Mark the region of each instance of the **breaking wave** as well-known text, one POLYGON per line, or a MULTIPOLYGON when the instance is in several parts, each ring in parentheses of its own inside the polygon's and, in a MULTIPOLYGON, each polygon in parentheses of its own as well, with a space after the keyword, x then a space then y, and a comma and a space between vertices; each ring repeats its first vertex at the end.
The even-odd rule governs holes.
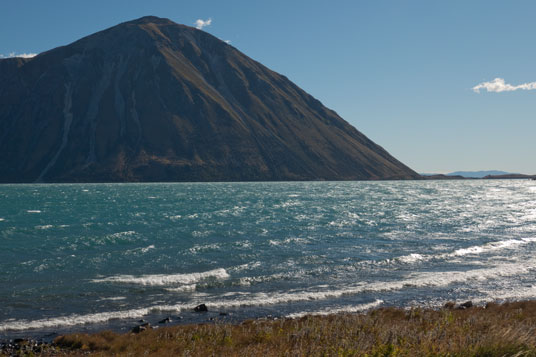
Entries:
MULTIPOLYGON (((423 287, 440 287, 462 282, 469 283, 517 275, 532 272, 534 268, 534 261, 529 264, 503 264, 492 268, 476 269, 468 271, 451 271, 415 274, 404 279, 395 281, 383 282, 360 283, 353 286, 335 289, 331 289, 321 286, 303 291, 258 293, 229 292, 220 297, 207 297, 206 302, 210 309, 220 308, 227 309, 256 306, 273 305, 304 301, 336 299, 346 295, 355 295, 366 292, 372 292, 391 291, 423 287)), ((73 315, 30 321, 26 320, 8 321, 0 325, 0 331, 34 329, 61 326, 71 326, 92 323, 101 323, 115 319, 138 318, 156 312, 180 312, 194 307, 190 304, 177 304, 175 305, 157 305, 149 307, 122 311, 115 311, 84 315, 73 315)), ((148 275, 137 277, 124 275, 92 280, 96 282, 108 282, 131 283, 145 285, 169 285, 178 283, 186 285, 175 289, 165 289, 171 291, 190 291, 195 290, 195 283, 209 277, 214 277, 220 279, 226 279, 230 275, 223 269, 217 269, 201 273, 164 275, 148 275)), ((313 311, 303 311, 292 313, 287 317, 300 317, 306 315, 322 315, 343 312, 358 312, 373 308, 383 304, 382 300, 378 299, 372 303, 313 311)), ((529 292, 534 293, 534 287, 530 287, 529 292)))
POLYGON ((314 311, 306 311, 295 313, 288 314, 286 317, 291 318, 298 318, 309 315, 314 316, 322 316, 341 313, 353 313, 362 312, 379 307, 383 304, 383 300, 378 299, 373 302, 364 304, 343 306, 345 307, 330 308, 314 311))
POLYGON ((478 255, 504 249, 512 249, 516 247, 525 245, 536 242, 536 238, 522 238, 520 239, 511 239, 500 241, 487 243, 483 245, 473 246, 465 248, 461 248, 449 253, 434 254, 430 255, 414 253, 385 260, 386 263, 394 262, 406 264, 409 264, 434 260, 447 260, 450 258, 460 257, 470 255, 478 255))
POLYGON ((229 278, 230 276, 225 269, 221 268, 204 272, 200 272, 185 274, 171 274, 167 275, 163 274, 145 275, 138 276, 128 275, 118 275, 97 279, 93 279, 92 282, 97 283, 119 283, 134 284, 150 286, 162 286, 180 284, 190 285, 209 278, 215 278, 221 280, 229 278))
POLYGON ((112 311, 83 315, 76 315, 76 314, 45 319, 33 320, 24 320, 8 321, 0 324, 0 331, 19 331, 31 329, 39 329, 55 327, 65 327, 88 324, 104 323, 111 320, 120 319, 125 319, 138 318, 147 315, 155 310, 155 308, 142 308, 123 311, 112 311))

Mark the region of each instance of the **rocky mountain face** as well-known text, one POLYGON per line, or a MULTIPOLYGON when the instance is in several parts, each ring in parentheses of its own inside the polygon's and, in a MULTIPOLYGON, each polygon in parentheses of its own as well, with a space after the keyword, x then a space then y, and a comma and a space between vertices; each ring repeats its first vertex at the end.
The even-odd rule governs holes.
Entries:
POLYGON ((12 58, 0 60, 0 182, 105 182, 128 181, 215 181, 409 179, 419 176, 318 101, 283 76, 270 70, 226 43, 205 32, 158 17, 146 17, 124 23, 81 39, 69 45, 50 50, 30 59, 12 58))

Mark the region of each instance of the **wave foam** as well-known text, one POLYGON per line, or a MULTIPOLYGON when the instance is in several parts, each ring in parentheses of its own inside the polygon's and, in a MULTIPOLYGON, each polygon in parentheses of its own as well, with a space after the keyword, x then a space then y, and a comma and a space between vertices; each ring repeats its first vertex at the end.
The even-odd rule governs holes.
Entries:
POLYGON ((379 307, 383 302, 383 300, 378 299, 373 302, 364 304, 356 305, 352 305, 336 308, 330 308, 322 310, 314 311, 307 311, 295 313, 291 313, 285 317, 292 318, 298 318, 309 315, 314 316, 322 316, 341 313, 354 313, 361 312, 375 308, 379 307))
POLYGON ((270 245, 275 246, 286 245, 294 243, 295 244, 306 244, 310 242, 309 240, 305 238, 293 237, 291 238, 287 238, 283 240, 270 240, 268 241, 270 245))
POLYGON ((143 316, 149 313, 149 309, 137 309, 133 310, 112 312, 106 312, 84 315, 73 315, 44 319, 30 321, 28 320, 19 320, 0 324, 0 331, 19 331, 33 329, 48 328, 61 326, 64 327, 87 324, 94 323, 100 323, 115 319, 119 319, 136 318, 140 316, 143 316))
POLYGON ((243 286, 248 286, 260 283, 270 282, 271 281, 277 280, 281 280, 292 277, 290 273, 279 273, 277 274, 267 275, 248 277, 243 277, 238 280, 238 284, 236 285, 243 286))
MULTIPOLYGON (((416 253, 412 253, 408 255, 401 256, 390 259, 387 259, 381 262, 372 262, 377 264, 395 262, 408 264, 411 263, 423 262, 438 259, 446 259, 460 257, 468 255, 477 255, 503 249, 511 249, 515 247, 524 245, 536 242, 536 238, 522 238, 520 239, 511 239, 488 243, 483 245, 467 247, 468 248, 461 248, 449 253, 445 253, 428 255, 424 255, 416 253)), ((366 262, 371 263, 371 260, 366 262)))
POLYGON ((197 285, 195 284, 190 284, 188 285, 184 285, 179 287, 173 288, 168 288, 164 289, 167 291, 174 292, 188 292, 195 291, 197 287, 197 285))
MULTIPOLYGON (((57 327, 65 327, 89 324, 104 323, 111 320, 126 319, 136 319, 150 314, 156 312, 173 312, 178 313, 185 310, 194 308, 192 306, 177 304, 179 305, 166 305, 120 311, 112 311, 83 315, 71 315, 35 320, 17 320, 13 321, 12 319, 0 322, 0 331, 19 331, 35 329, 41 329, 57 327)), ((382 300, 376 300, 376 302, 328 311, 328 310, 302 314, 327 314, 346 311, 347 312, 357 312, 366 310, 382 304, 382 300)), ((211 306, 228 307, 244 306, 231 303, 219 303, 221 304, 212 303, 211 306)), ((116 298, 109 298, 115 300, 120 300, 121 296, 116 298)), ((300 313, 296 313, 295 316, 288 317, 299 317, 300 313)))
POLYGON ((118 296, 114 297, 107 297, 101 298, 97 301, 115 301, 124 300, 127 298, 124 296, 118 296))
POLYGON ((34 329, 39 329, 55 327, 65 327, 88 324, 101 323, 116 319, 125 319, 138 318, 146 315, 155 309, 151 308, 143 308, 124 311, 103 312, 85 315, 72 315, 36 320, 28 320, 6 321, 0 324, 0 331, 20 331, 34 329))
POLYGON ((414 253, 396 258, 394 259, 402 263, 407 263, 405 264, 413 263, 427 259, 423 255, 415 253, 414 253))
POLYGON ((120 232, 114 233, 109 235, 110 238, 118 238, 126 236, 130 236, 136 234, 136 232, 134 231, 123 231, 125 232, 120 232))
POLYGON ((197 244, 187 250, 191 253, 196 254, 200 252, 202 252, 214 250, 219 250, 221 249, 220 244, 216 243, 212 244, 198 245, 197 244))
POLYGON ((221 280, 229 278, 230 276, 225 269, 221 268, 213 270, 199 273, 181 274, 173 274, 167 275, 161 274, 137 276, 129 275, 122 275, 112 276, 100 279, 93 279, 92 282, 99 283, 106 282, 135 284, 151 286, 162 286, 179 284, 190 285, 208 278, 215 278, 221 280))
POLYGON ((256 268, 262 265, 263 264, 259 261, 253 261, 255 262, 251 262, 237 266, 231 268, 232 271, 237 272, 245 270, 251 270, 256 268))
POLYGON ((142 248, 141 247, 141 252, 144 253, 145 253, 152 249, 155 249, 155 246, 153 245, 149 245, 149 246, 142 248))
MULTIPOLYGON (((284 292, 260 293, 229 292, 214 299, 206 298, 205 302, 210 309, 219 308, 235 308, 249 306, 256 306, 282 304, 303 301, 335 299, 345 295, 354 295, 366 292, 395 291, 409 288, 432 287, 441 287, 456 283, 471 283, 504 277, 516 276, 522 274, 532 272, 536 269, 536 260, 522 264, 504 264, 491 268, 466 271, 453 271, 415 274, 404 279, 395 281, 387 282, 360 283, 354 286, 331 290, 326 286, 317 286, 315 290, 284 292)), ((192 309, 194 305, 184 304, 175 305, 160 305, 124 311, 106 312, 84 315, 75 315, 30 321, 24 320, 0 322, 0 331, 34 329, 95 323, 101 323, 115 319, 139 318, 154 312, 180 312, 187 309, 192 309)), ((126 276, 117 276, 95 280, 97 282, 120 282, 135 283, 147 285, 161 285, 175 283, 184 283, 185 287, 180 287, 181 291, 195 287, 194 282, 207 277, 227 278, 228 274, 223 268, 202 273, 167 275, 149 275, 140 277, 126 276)), ((331 314, 341 312, 358 312, 373 308, 381 304, 381 299, 368 304, 356 305, 310 312, 300 312, 289 315, 289 317, 298 317, 309 314, 331 314)), ((536 291, 536 287, 532 286, 524 292, 523 296, 533 296, 536 291)))
POLYGON ((254 306, 271 305, 301 301, 322 300, 337 298, 347 295, 355 295, 367 292, 397 291, 409 288, 438 287, 444 287, 456 283, 464 283, 468 282, 472 283, 505 277, 517 276, 517 275, 530 272, 536 268, 533 261, 532 267, 529 263, 521 264, 505 264, 490 268, 478 269, 466 271, 457 271, 435 272, 416 274, 409 276, 405 279, 388 282, 384 282, 360 283, 353 286, 337 289, 332 289, 312 290, 296 292, 284 292, 245 294, 235 293, 236 299, 225 301, 218 300, 206 301, 214 306, 222 308, 232 308, 244 306, 254 306))
POLYGON ((487 252, 501 249, 510 248, 521 245, 530 244, 528 243, 536 242, 536 238, 524 238, 520 239, 512 239, 501 241, 489 243, 481 246, 474 246, 456 250, 448 256, 462 256, 472 254, 479 254, 487 252))

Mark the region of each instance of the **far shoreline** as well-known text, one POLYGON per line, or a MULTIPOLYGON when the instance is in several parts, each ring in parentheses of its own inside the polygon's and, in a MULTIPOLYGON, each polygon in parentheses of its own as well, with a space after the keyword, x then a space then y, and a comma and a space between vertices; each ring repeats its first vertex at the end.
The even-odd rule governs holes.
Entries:
POLYGON ((315 180, 262 180, 254 181, 248 180, 242 181, 238 180, 198 181, 106 181, 62 181, 40 182, 4 182, 0 181, 0 186, 13 185, 54 185, 99 184, 208 184, 257 183, 324 183, 363 182, 385 182, 438 181, 443 181, 466 180, 470 181, 491 180, 536 180, 536 175, 523 174, 490 175, 483 177, 467 177, 456 175, 455 176, 442 174, 431 174, 427 175, 422 175, 418 178, 385 178, 357 179, 325 180, 321 179, 315 180))

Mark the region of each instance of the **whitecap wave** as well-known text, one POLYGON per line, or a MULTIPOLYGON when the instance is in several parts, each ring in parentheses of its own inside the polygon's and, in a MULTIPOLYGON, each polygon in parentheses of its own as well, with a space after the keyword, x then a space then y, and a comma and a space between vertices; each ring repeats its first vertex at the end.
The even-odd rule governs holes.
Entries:
MULTIPOLYGON (((477 269, 466 271, 454 271, 419 273, 409 275, 404 279, 394 281, 382 282, 361 283, 343 288, 328 289, 316 287, 305 291, 289 292, 256 293, 252 294, 235 293, 236 299, 223 301, 219 300, 208 301, 211 305, 222 308, 232 308, 244 306, 257 306, 304 301, 333 299, 348 295, 355 295, 367 292, 374 292, 397 291, 405 289, 428 287, 444 287, 456 283, 469 283, 473 284, 477 282, 506 277, 516 276, 532 272, 536 269, 535 261, 519 264, 505 264, 490 268, 477 269)), ((227 296, 233 296, 230 292, 227 296)))
POLYGON ((105 312, 83 315, 75 315, 77 314, 36 320, 21 320, 0 322, 0 331, 20 331, 34 329, 40 329, 56 327, 65 327, 88 324, 101 323, 116 319, 121 319, 138 318, 148 314, 154 309, 150 308, 142 308, 123 311, 117 311, 105 312))
POLYGON ((204 272, 200 272, 185 274, 171 274, 167 275, 163 274, 145 275, 140 276, 126 275, 120 275, 97 279, 93 279, 92 282, 99 283, 107 282, 114 283, 122 283, 143 285, 150 286, 161 286, 182 284, 186 285, 190 285, 209 278, 214 278, 220 280, 224 280, 230 277, 226 270, 221 268, 204 272))
POLYGON ((395 260, 399 261, 399 262, 408 264, 413 263, 427 259, 423 255, 415 253, 413 253, 408 255, 395 258, 395 260))
POLYGON ((248 263, 233 267, 229 269, 235 272, 237 272, 245 270, 251 270, 258 267, 262 265, 263 264, 259 261, 254 261, 248 263))
POLYGON ((189 285, 185 285, 178 287, 172 288, 168 288, 164 289, 167 291, 174 292, 188 292, 195 291, 197 287, 197 285, 195 284, 190 284, 189 285))
POLYGON ((122 238, 120 237, 130 236, 136 234, 136 232, 134 231, 122 231, 124 232, 120 232, 114 233, 109 235, 110 238, 122 238))
MULTIPOLYGON (((190 305, 176 304, 178 305, 164 305, 121 311, 112 311, 83 315, 78 315, 74 314, 66 316, 53 317, 44 319, 32 320, 15 320, 11 319, 0 322, 0 331, 19 331, 35 329, 42 329, 56 327, 67 327, 79 325, 103 323, 113 320, 124 319, 136 319, 153 313, 162 312, 173 312, 178 313, 185 310, 190 310, 194 307, 190 305)), ((209 308, 221 307, 228 308, 247 306, 247 302, 243 301, 222 301, 218 302, 211 302, 209 308)), ((267 303, 262 301, 258 301, 253 305, 262 305, 267 303)), ((357 305, 354 310, 357 311, 362 307, 357 305)), ((361 306, 366 309, 374 306, 361 306)), ((276 300, 283 302, 281 298, 276 300)), ((269 302, 274 302, 274 299, 269 302)))
POLYGON ((295 201, 291 200, 289 201, 283 202, 279 204, 276 204, 272 207, 275 209, 285 208, 297 206, 302 204, 298 201, 295 201))
POLYGON ((478 246, 474 246, 456 250, 448 256, 461 256, 473 254, 479 254, 487 252, 496 250, 512 248, 516 246, 529 244, 530 243, 536 242, 536 238, 523 238, 519 239, 510 239, 502 241, 488 243, 484 245, 478 246))
POLYGON ((448 253, 432 254, 428 255, 424 254, 412 253, 408 255, 405 255, 382 261, 365 261, 364 264, 369 263, 377 264, 392 263, 392 262, 408 264, 422 262, 430 261, 435 259, 440 260, 466 256, 469 255, 478 255, 504 249, 513 249, 516 247, 536 242, 536 238, 523 238, 519 239, 511 239, 483 244, 484 245, 473 246, 465 248, 461 248, 448 253))
POLYGON ((208 237, 210 234, 215 233, 211 230, 203 230, 201 231, 195 230, 191 232, 192 236, 198 238, 203 238, 208 237))
POLYGON ((35 272, 40 272, 44 270, 48 269, 49 266, 47 264, 43 263, 44 264, 41 264, 32 270, 35 272))
MULTIPOLYGON (((415 274, 401 280, 386 282, 361 283, 353 286, 336 289, 331 289, 324 285, 302 291, 259 293, 230 292, 214 298, 207 296, 204 300, 209 309, 222 308, 231 308, 283 304, 301 301, 323 300, 339 298, 345 295, 354 295, 365 292, 375 292, 400 290, 409 288, 430 287, 440 287, 462 282, 471 283, 504 277, 515 276, 532 272, 536 267, 534 261, 522 264, 504 264, 491 268, 466 271, 453 271, 415 274)), ((123 311, 106 312, 84 315, 72 315, 31 321, 31 320, 6 321, 0 322, 0 331, 34 329, 95 323, 101 323, 115 319, 138 318, 155 312, 179 312, 192 309, 195 304, 191 304, 161 305, 123 311)), ((206 276, 214 276, 227 277, 228 275, 224 269, 217 269, 212 271, 201 273, 169 275, 156 275, 139 277, 125 276, 118 276, 94 280, 98 282, 109 281, 160 285, 175 282, 197 281, 206 276)), ((310 312, 299 312, 288 316, 297 317, 309 314, 329 314, 341 312, 358 312, 373 308, 381 304, 381 299, 372 303, 310 312)), ((536 287, 532 286, 522 294, 513 296, 533 296, 536 292, 536 287)), ((185 285, 182 289, 193 288, 193 283, 185 285)))
POLYGON ((241 248, 250 248, 252 247, 252 243, 248 240, 244 240, 246 241, 238 241, 234 243, 234 246, 241 248))
POLYGON ((288 314, 286 317, 291 318, 298 318, 309 315, 316 316, 322 316, 341 313, 353 313, 362 312, 379 307, 383 302, 383 300, 378 299, 373 302, 364 304, 355 305, 351 305, 335 308, 329 308, 321 310, 313 311, 306 311, 288 314))
POLYGON ((264 283, 272 281, 279 280, 287 279, 292 277, 292 274, 288 273, 279 273, 277 274, 267 275, 248 277, 243 277, 238 280, 238 284, 234 284, 236 285, 241 286, 248 286, 260 283, 264 283))
POLYGON ((124 300, 127 298, 124 296, 118 296, 114 297, 107 297, 101 298, 97 301, 115 301, 124 300))
POLYGON ((220 244, 216 243, 212 244, 198 245, 197 244, 192 247, 188 249, 189 252, 195 254, 202 252, 214 250, 220 250, 220 244))
POLYGON ((145 253, 152 249, 155 249, 155 246, 153 245, 149 245, 149 246, 142 248, 141 247, 141 252, 144 253, 145 253))
MULTIPOLYGON (((174 305, 158 305, 142 308, 120 311, 112 311, 83 315, 73 315, 54 317, 44 319, 32 320, 8 320, 0 322, 0 331, 18 331, 34 329, 40 329, 56 327, 65 327, 88 324, 103 323, 111 320, 139 318, 153 313, 162 312, 173 312, 178 313, 185 310, 190 310, 196 305, 192 304, 178 304, 174 305)), ((286 293, 281 294, 275 293, 269 294, 265 293, 247 294, 241 292, 224 294, 227 297, 238 297, 238 299, 226 300, 213 300, 207 299, 206 303, 209 309, 220 308, 234 308, 246 306, 255 306, 270 305, 297 301, 316 300, 337 297, 344 293, 352 290, 345 290, 310 292, 286 293)))
POLYGON ((27 210, 27 213, 40 213, 43 211, 39 210, 27 210))
POLYGON ((37 229, 44 230, 48 229, 53 228, 53 225, 39 225, 34 227, 37 229))
POLYGON ((268 241, 270 245, 274 246, 287 245, 292 243, 297 244, 306 244, 310 242, 309 240, 305 238, 291 237, 292 238, 287 238, 283 240, 270 240, 268 241))

